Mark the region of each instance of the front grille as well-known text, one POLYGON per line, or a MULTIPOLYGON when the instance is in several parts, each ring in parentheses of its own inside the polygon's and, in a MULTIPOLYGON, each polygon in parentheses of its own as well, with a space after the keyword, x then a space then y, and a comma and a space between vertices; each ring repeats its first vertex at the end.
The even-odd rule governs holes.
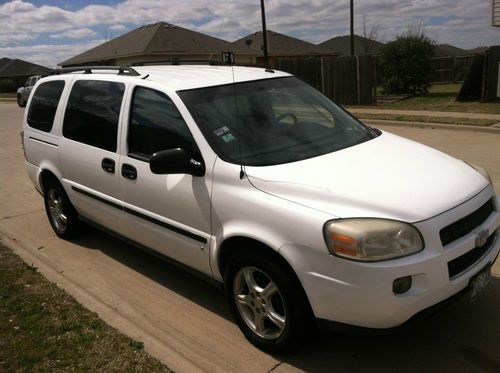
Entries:
POLYGON ((443 247, 444 246, 466 235, 479 226, 486 220, 495 209, 493 199, 492 198, 475 211, 461 219, 447 226, 440 230, 440 236, 443 247))
POLYGON ((448 261, 448 266, 449 278, 452 279, 472 266, 477 262, 487 253, 490 248, 494 244, 496 237, 496 232, 494 232, 482 246, 477 247, 462 255, 449 262, 448 261))

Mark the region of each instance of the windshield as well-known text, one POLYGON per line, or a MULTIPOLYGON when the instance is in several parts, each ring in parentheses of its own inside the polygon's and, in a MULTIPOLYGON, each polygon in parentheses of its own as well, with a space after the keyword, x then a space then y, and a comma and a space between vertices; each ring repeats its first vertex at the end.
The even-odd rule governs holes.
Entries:
POLYGON ((376 136, 369 128, 356 121, 331 101, 309 85, 294 77, 286 77, 189 90, 178 92, 188 109, 212 147, 223 160, 233 163, 251 166, 265 166, 293 162, 333 152, 369 140, 376 136))

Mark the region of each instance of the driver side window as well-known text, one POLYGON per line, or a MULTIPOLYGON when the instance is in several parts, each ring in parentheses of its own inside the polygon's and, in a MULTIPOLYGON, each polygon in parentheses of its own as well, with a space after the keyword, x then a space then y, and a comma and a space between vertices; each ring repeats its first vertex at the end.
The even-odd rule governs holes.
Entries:
POLYGON ((283 124, 291 125, 297 122, 306 123, 316 123, 328 127, 335 127, 335 121, 332 114, 322 106, 317 104, 310 104, 302 98, 297 97, 292 94, 285 94, 281 92, 273 92, 269 92, 276 119, 283 124), (289 110, 293 107, 293 111, 289 110))
POLYGON ((181 115, 174 104, 166 94, 155 90, 143 87, 136 87, 133 94, 129 124, 128 141, 128 156, 135 157, 141 159, 148 159, 156 152, 163 150, 178 148, 182 148, 188 153, 194 151, 194 141, 190 132, 181 115))

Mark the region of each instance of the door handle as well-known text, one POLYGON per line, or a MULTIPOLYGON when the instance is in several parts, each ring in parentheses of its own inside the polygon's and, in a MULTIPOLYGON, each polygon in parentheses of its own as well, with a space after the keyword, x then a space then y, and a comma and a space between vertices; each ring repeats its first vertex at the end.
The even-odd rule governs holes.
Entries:
POLYGON ((122 166, 121 172, 123 177, 133 180, 136 180, 137 178, 137 171, 135 167, 129 164, 124 163, 122 166))
POLYGON ((115 161, 109 158, 104 158, 101 163, 102 168, 107 172, 110 173, 114 174, 115 170, 115 161))

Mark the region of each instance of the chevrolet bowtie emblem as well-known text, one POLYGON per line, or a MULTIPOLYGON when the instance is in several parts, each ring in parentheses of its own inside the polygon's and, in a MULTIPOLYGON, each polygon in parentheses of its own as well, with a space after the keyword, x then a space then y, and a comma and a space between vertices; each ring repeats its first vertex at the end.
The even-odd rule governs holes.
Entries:
POLYGON ((475 239, 475 245, 476 247, 480 247, 484 245, 488 239, 489 234, 488 229, 484 229, 484 230, 479 231, 475 239))

